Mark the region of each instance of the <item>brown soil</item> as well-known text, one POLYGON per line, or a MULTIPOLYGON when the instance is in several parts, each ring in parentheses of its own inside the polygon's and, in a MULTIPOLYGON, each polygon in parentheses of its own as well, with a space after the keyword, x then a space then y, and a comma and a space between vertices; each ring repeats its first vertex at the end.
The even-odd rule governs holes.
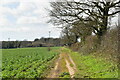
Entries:
POLYGON ((71 78, 73 78, 75 74, 76 70, 76 66, 74 62, 69 54, 70 53, 65 53, 62 49, 60 55, 59 53, 59 57, 60 58, 56 59, 54 66, 55 65, 53 69, 52 68, 50 72, 47 77, 48 78, 59 78, 61 73, 66 72, 68 72, 69 73, 71 78))

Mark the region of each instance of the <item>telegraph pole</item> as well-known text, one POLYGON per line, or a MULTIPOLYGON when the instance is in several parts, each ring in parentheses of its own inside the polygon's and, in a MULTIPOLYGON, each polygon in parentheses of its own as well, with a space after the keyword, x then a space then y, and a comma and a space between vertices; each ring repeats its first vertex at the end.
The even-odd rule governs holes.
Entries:
POLYGON ((49 31, 49 37, 50 39, 50 35, 51 31, 49 31))
POLYGON ((10 38, 8 38, 8 41, 10 41, 10 38))
POLYGON ((10 46, 10 38, 8 38, 8 49, 10 46))

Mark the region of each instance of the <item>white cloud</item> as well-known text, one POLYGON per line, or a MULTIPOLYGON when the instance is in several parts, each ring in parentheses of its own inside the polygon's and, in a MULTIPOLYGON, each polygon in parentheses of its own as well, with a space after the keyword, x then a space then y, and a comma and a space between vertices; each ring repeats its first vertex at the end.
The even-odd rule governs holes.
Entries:
POLYGON ((49 3, 47 3, 51 0, 0 0, 0 25, 1 29, 0 30, 0 34, 2 33, 4 37, 3 38, 3 39, 0 38, 0 40, 3 40, 7 39, 9 37, 16 39, 21 39, 25 38, 29 39, 33 39, 37 37, 47 37, 48 35, 48 31, 52 31, 51 36, 55 37, 58 36, 59 32, 58 30, 52 27, 52 25, 46 23, 48 19, 47 10, 46 12, 45 8, 49 8, 49 3), (19 3, 16 8, 12 5, 12 7, 14 7, 15 8, 12 8, 8 7, 10 6, 9 4, 13 4, 13 1, 15 4, 16 2, 19 3), (12 22, 14 20, 14 24, 11 24, 12 22), (12 17, 16 19, 10 19, 12 18, 12 17), (9 6, 4 6, 5 5, 9 5, 9 6), (9 18, 6 16, 10 16, 9 18))
MULTIPOLYGON (((21 0, 20 2, 19 0, 20 4, 17 8, 12 9, 7 7, 0 6, 0 11, 1 9, 0 14, 0 16, 3 16, 5 14, 10 14, 14 15, 17 19, 19 21, 16 21, 16 24, 21 22, 21 24, 24 23, 30 23, 34 22, 32 23, 46 22, 47 18, 46 20, 47 13, 46 15, 46 11, 44 7, 45 7, 49 4, 44 2, 43 3, 38 0, 34 0, 36 1, 32 0, 27 2, 26 0, 26 2, 21 0), (36 17, 33 17, 34 14, 36 17), (40 20, 41 18, 41 22, 40 20)), ((10 1, 6 1, 7 5, 9 2, 10 1)), ((16 2, 14 0, 11 2, 16 2)), ((5 5, 5 1, 3 1, 4 3, 5 5)), ((5 25, 7 24, 6 22, 5 25)))
POLYGON ((33 15, 32 14, 33 10, 36 8, 35 4, 34 4, 30 2, 26 3, 27 2, 20 2, 20 4, 17 8, 13 9, 12 8, 10 13, 17 17, 18 18, 24 15, 25 16, 33 15))
POLYGON ((26 16, 23 16, 19 18, 17 22, 17 24, 34 24, 42 22, 36 17, 34 17, 28 16, 30 17, 26 16))
POLYGON ((17 11, 20 13, 21 13, 33 10, 37 7, 34 6, 36 5, 30 2, 20 2, 20 4, 16 10, 17 11))
POLYGON ((18 1, 17 2, 19 1, 15 0, 0 0, 0 4, 5 5, 3 4, 8 4, 14 2, 18 1))
POLYGON ((11 9, 6 7, 0 6, 0 15, 3 15, 7 13, 11 12, 11 9))
POLYGON ((3 4, 8 4, 14 2, 34 2, 38 3, 39 2, 48 2, 52 0, 0 0, 0 3, 3 4))
POLYGON ((6 25, 10 25, 10 21, 9 23, 8 18, 7 20, 5 15, 1 15, 3 16, 0 16, 0 26, 2 27, 6 25))
POLYGON ((25 32, 30 31, 30 28, 28 27, 12 27, 14 28, 8 27, 3 27, 1 31, 0 32, 25 32))
POLYGON ((11 14, 13 11, 13 10, 7 7, 4 7, 0 5, 0 27, 3 26, 1 27, 11 25, 11 23, 7 18, 7 14, 11 14))

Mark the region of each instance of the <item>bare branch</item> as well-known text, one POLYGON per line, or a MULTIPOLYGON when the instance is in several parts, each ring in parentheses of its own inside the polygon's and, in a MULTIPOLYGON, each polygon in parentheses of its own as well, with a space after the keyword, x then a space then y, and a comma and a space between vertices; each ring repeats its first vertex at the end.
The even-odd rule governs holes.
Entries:
POLYGON ((107 15, 110 16, 111 16, 116 14, 120 12, 120 11, 115 11, 117 12, 114 12, 110 14, 107 15))

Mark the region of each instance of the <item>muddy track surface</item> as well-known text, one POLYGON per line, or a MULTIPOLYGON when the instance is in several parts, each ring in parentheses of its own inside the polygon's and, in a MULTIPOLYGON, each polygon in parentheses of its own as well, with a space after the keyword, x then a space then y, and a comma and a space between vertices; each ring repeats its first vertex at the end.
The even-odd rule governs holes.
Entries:
POLYGON ((65 72, 68 72, 70 74, 70 78, 73 78, 77 69, 75 64, 70 55, 68 54, 70 53, 63 52, 61 49, 61 53, 59 55, 58 59, 56 59, 54 66, 53 70, 52 68, 51 70, 47 77, 48 78, 58 78, 61 76, 59 75, 65 72))

